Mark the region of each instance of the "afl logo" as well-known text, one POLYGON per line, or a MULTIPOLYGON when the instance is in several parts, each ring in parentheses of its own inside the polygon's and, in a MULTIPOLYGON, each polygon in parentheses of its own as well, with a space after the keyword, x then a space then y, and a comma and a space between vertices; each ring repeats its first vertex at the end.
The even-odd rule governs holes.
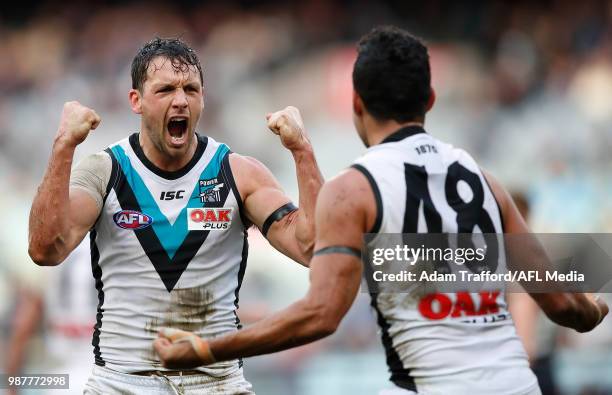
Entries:
POLYGON ((153 223, 153 218, 146 214, 137 211, 131 210, 123 210, 118 212, 113 215, 113 219, 117 226, 124 229, 130 229, 134 230, 141 229, 145 228, 149 226, 153 223))

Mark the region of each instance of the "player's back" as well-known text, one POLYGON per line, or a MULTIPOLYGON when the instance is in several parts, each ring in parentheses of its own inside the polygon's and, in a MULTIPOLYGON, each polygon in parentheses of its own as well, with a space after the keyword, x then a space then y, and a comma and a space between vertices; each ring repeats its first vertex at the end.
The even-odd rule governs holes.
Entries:
MULTIPOLYGON (((528 367, 527 358, 507 309, 503 290, 498 285, 484 288, 477 292, 435 292, 435 284, 417 279, 402 292, 372 293, 372 304, 377 314, 392 380, 399 387, 425 394, 449 393, 458 394, 539 394, 536 378, 528 367)), ((387 137, 382 143, 370 148, 353 166, 368 178, 376 198, 377 216, 372 233, 378 234, 368 244, 369 250, 386 245, 383 234, 418 233, 488 233, 503 234, 503 225, 501 215, 495 198, 481 170, 471 156, 464 151, 436 139, 417 126, 409 126, 387 137)), ((365 273, 370 276, 375 268, 366 263, 365 273)), ((499 261, 503 262, 503 246, 498 246, 499 261)), ((492 272, 505 270, 505 265, 500 264, 492 272)), ((448 264, 447 270, 454 271, 448 264)))

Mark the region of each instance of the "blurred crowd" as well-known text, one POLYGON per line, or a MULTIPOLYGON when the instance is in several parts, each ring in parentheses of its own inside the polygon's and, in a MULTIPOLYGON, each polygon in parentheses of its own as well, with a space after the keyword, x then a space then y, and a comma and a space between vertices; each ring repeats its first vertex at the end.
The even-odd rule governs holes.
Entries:
MULTIPOLYGON (((357 39, 377 24, 396 24, 422 37, 429 46, 437 102, 426 122, 427 131, 468 151, 507 186, 523 195, 531 208, 531 226, 537 232, 612 232, 612 185, 610 153, 612 148, 612 1, 452 1, 430 0, 425 2, 316 0, 300 2, 200 2, 196 1, 156 2, 28 2, 0 6, 0 202, 5 211, 0 232, 0 347, 10 332, 19 296, 45 287, 45 277, 54 269, 36 267, 27 257, 27 216, 32 197, 45 168, 63 103, 73 99, 93 108, 102 116, 102 124, 77 151, 77 158, 93 153, 139 129, 139 118, 128 109, 127 93, 131 86, 130 63, 138 47, 155 36, 179 36, 192 45, 200 57, 204 70, 205 108, 198 131, 227 143, 234 151, 258 158, 271 169, 291 196, 298 197, 291 157, 265 129, 264 114, 291 104, 301 109, 324 175, 331 177, 364 151, 351 124, 351 73, 357 39)), ((265 394, 371 393, 386 382, 384 359, 366 294, 361 296, 338 333, 324 343, 246 362, 246 376, 265 394), (351 393, 334 390, 356 384, 353 376, 364 379, 351 393), (313 377, 327 385, 327 393, 312 384, 313 377)), ((241 312, 257 317, 297 299, 307 287, 307 273, 273 252, 258 233, 251 234, 252 253, 241 299, 241 312)), ((582 377, 561 354, 556 372, 577 381, 582 377)), ((583 341, 565 339, 554 348, 571 350, 583 341)), ((31 364, 45 367, 41 344, 31 364)), ((579 393, 581 386, 566 383, 567 393, 579 393)), ((599 338, 611 349, 610 335, 599 338)), ((603 365, 612 368, 609 357, 603 365)))

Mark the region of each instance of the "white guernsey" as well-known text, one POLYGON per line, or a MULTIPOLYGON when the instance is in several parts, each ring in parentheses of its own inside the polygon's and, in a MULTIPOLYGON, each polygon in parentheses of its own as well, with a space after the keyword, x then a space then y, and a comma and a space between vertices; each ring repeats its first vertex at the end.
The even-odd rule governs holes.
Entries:
MULTIPOLYGON (((519 394, 537 391, 537 380, 529 368, 527 358, 508 311, 503 291, 498 284, 485 285, 479 293, 460 292, 452 293, 435 292, 435 281, 455 281, 459 276, 442 268, 425 278, 420 274, 402 276, 409 287, 407 293, 372 293, 372 304, 376 311, 392 380, 400 387, 426 393, 430 387, 442 393, 455 393, 457 382, 470 382, 471 394, 519 394)), ((455 233, 466 232, 503 233, 501 218, 496 200, 476 162, 464 151, 436 139, 417 126, 412 126, 390 135, 380 144, 370 147, 364 156, 356 161, 354 167, 367 177, 374 191, 378 207, 378 219, 371 233, 379 233, 368 246, 369 250, 384 247, 384 233, 455 233)), ((382 267, 372 264, 364 268, 367 277, 382 267)), ((506 268, 501 266, 493 270, 503 274, 506 268)), ((456 268, 466 270, 465 266, 452 265, 456 268)))
MULTIPOLYGON (((71 186, 87 190, 102 206, 100 216, 92 231, 92 261, 99 301, 93 341, 96 364, 127 373, 156 369, 163 370, 151 346, 160 327, 169 326, 191 331, 205 337, 214 337, 240 327, 236 313, 238 293, 246 265, 247 251, 246 226, 241 214, 241 204, 228 161, 229 149, 211 138, 198 136, 198 147, 189 165, 178 172, 165 172, 155 167, 144 155, 138 141, 138 133, 110 146, 107 150, 83 161, 73 172, 71 186), (190 232, 190 221, 201 227, 190 232), (195 209, 201 216, 189 215, 195 209)), ((210 375, 221 377, 239 369, 240 362, 235 360, 199 368, 210 375)))

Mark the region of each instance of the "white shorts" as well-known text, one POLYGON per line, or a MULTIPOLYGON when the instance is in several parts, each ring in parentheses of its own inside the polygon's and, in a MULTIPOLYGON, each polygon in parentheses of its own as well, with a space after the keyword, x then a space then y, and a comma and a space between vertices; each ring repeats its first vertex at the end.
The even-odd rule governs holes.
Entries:
POLYGON ((159 376, 142 376, 123 373, 95 365, 92 374, 86 384, 83 394, 88 395, 116 394, 187 395, 205 394, 210 395, 254 395, 251 384, 244 378, 242 369, 222 378, 218 378, 207 375, 159 376))

